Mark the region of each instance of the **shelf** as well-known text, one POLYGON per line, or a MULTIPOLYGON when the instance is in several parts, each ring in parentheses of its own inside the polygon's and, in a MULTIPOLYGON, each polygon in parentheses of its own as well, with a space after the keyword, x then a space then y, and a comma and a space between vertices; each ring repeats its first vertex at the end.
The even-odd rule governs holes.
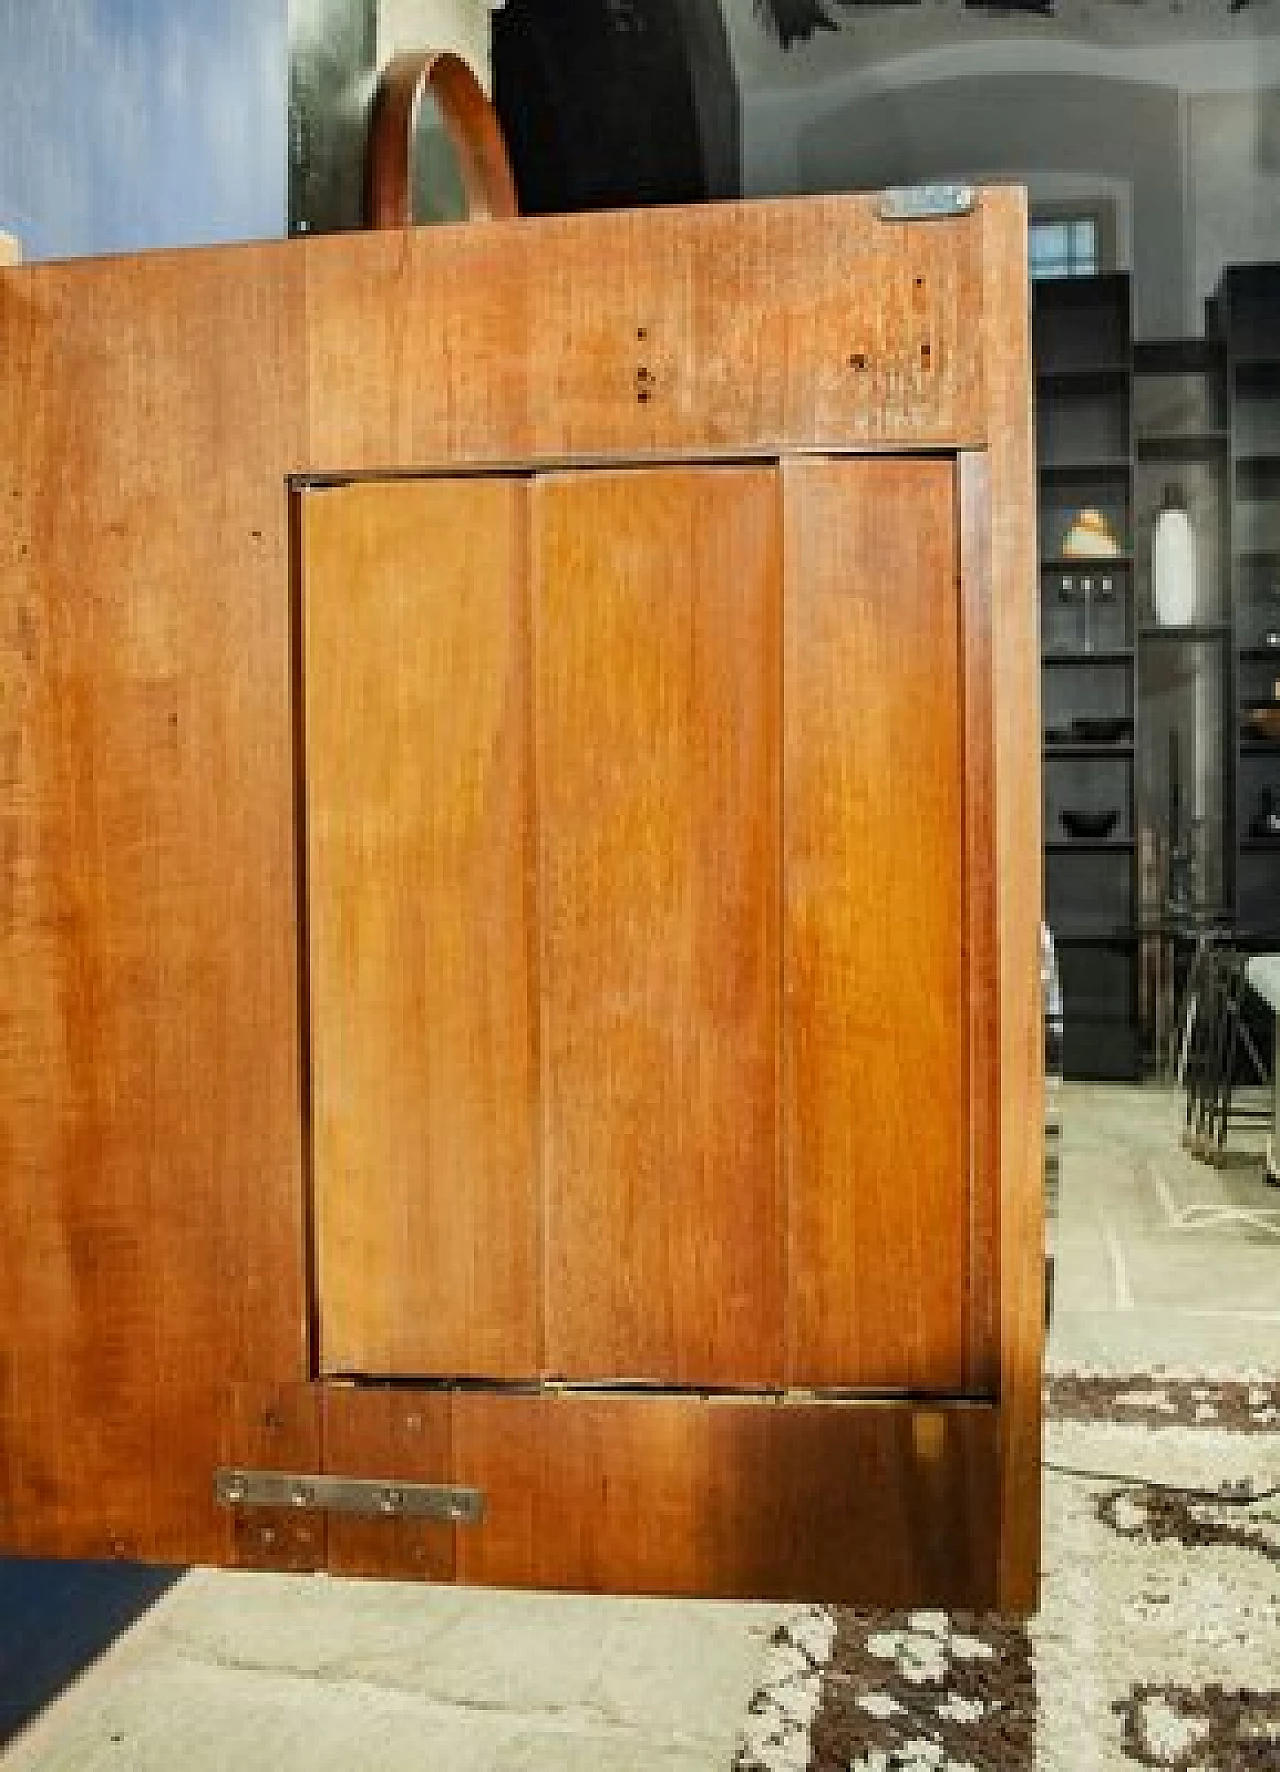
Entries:
POLYGON ((1078 946, 1083 945, 1110 946, 1136 944, 1139 938, 1137 932, 1129 925, 1118 925, 1111 929, 1058 929, 1050 921, 1049 926, 1055 946, 1078 946))
POLYGON ((1222 347, 1214 341, 1200 338, 1166 339, 1135 343, 1133 349, 1133 367, 1135 375, 1168 376, 1212 373, 1222 367, 1225 357, 1222 347))
POLYGON ((1267 839, 1248 837, 1240 840, 1239 849, 1242 854, 1269 854, 1280 856, 1280 839, 1267 839))
POLYGON ((1229 432, 1224 429, 1180 434, 1172 433, 1142 437, 1136 441, 1135 452, 1138 462, 1188 464, 1227 455, 1230 442, 1229 432))
POLYGON ((1088 651, 1042 651, 1042 663, 1047 666, 1078 666, 1096 664, 1124 663, 1135 659, 1134 647, 1099 649, 1088 651))
POLYGON ((1116 478, 1129 475, 1132 465, 1129 456, 1119 457, 1101 457, 1088 460, 1037 462, 1037 474, 1043 479, 1116 478))
MULTIPOLYGON (((1199 623, 1173 627, 1154 625, 1140 627, 1138 637, 1140 642, 1198 642, 1230 638, 1232 631, 1230 623, 1199 623)), ((1276 656, 1280 659, 1280 651, 1276 656)))
POLYGON ((1048 854, 1060 854, 1072 852, 1091 853, 1104 851, 1121 853, 1134 850, 1135 845, 1133 839, 1113 838, 1100 839, 1072 838, 1046 840, 1044 847, 1048 854))
POLYGON ((1280 673, 1280 647, 1247 647, 1240 650, 1240 658, 1252 662, 1270 661, 1275 664, 1280 673))
POLYGON ((1280 452, 1259 452, 1239 455, 1235 462, 1236 479, 1241 499, 1246 502, 1272 499, 1280 493, 1280 452))
POLYGON ((1036 370, 1035 379, 1037 386, 1082 386, 1116 384, 1127 384, 1130 372, 1127 363, 1099 362, 1077 366, 1051 367, 1036 370))
POLYGON ((1042 745, 1042 757, 1046 759, 1058 757, 1065 758, 1125 758, 1133 756, 1135 747, 1132 741, 1109 743, 1074 741, 1047 742, 1042 745))
POLYGON ((1133 562, 1133 554, 1129 551, 1122 551, 1114 555, 1104 555, 1087 557, 1058 555, 1040 556, 1040 566, 1042 570, 1102 571, 1131 566, 1133 562))
POLYGON ((1271 741, 1258 739, 1242 739, 1239 746, 1241 755, 1272 755, 1280 759, 1280 740, 1271 741))

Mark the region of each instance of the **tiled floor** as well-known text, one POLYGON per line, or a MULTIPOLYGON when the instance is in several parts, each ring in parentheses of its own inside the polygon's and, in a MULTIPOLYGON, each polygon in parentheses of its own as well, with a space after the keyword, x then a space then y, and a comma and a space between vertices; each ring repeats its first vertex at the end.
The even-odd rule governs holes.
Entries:
POLYGON ((1264 1179, 1263 1136, 1256 1130, 1229 1135, 1229 1168, 1211 1168, 1181 1149, 1182 1100, 1168 1089, 1067 1085, 1062 1092, 1063 1163, 1061 1208, 1056 1232, 1058 1281, 1049 1359, 1057 1368, 1132 1371, 1163 1367, 1192 1374, 1258 1373, 1269 1377, 1280 1369, 1280 1191, 1264 1179))
MULTIPOLYGON (((445 1767, 458 1772, 725 1772, 777 1608, 476 1593, 393 1585, 200 1573, 186 1578, 4 1756, 5 1772, 183 1768, 183 1772, 445 1767)), ((1280 1190, 1265 1185, 1260 1157, 1226 1172, 1206 1168, 1179 1149, 1180 1103, 1164 1090, 1070 1086, 1063 1093, 1063 1172, 1056 1310, 1049 1357, 1057 1368, 1132 1371, 1166 1367, 1194 1374, 1280 1370, 1280 1190)), ((24 1620, 0 1616, 0 1669, 21 1665, 8 1643, 21 1640, 24 1620)))

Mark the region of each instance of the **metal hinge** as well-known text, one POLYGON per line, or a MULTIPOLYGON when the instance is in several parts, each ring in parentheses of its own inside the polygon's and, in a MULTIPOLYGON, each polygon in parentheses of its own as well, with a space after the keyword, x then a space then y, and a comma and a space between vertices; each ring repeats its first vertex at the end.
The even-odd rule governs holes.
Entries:
POLYGON ((925 220, 959 216, 970 213, 975 208, 976 194, 973 185, 959 183, 942 183, 889 188, 879 194, 878 211, 881 219, 891 221, 925 220))
POLYGON ((214 1473, 214 1496, 220 1506, 239 1509, 271 1508, 302 1512, 325 1511, 368 1518, 423 1519, 453 1524, 476 1525, 484 1522, 486 1498, 481 1490, 466 1487, 404 1482, 392 1479, 364 1480, 331 1476, 304 1475, 225 1468, 214 1473))

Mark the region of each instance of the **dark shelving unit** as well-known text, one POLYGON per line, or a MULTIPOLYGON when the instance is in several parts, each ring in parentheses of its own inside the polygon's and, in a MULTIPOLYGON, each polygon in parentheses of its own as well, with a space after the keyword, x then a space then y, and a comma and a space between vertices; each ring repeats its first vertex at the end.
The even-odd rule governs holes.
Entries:
POLYGON ((1267 791, 1280 797, 1280 743, 1251 734, 1245 721, 1250 708, 1280 702, 1280 649, 1262 644, 1266 631, 1280 632, 1280 352, 1280 265, 1259 264, 1227 267, 1212 307, 1226 350, 1232 496, 1231 515, 1235 592, 1233 691, 1235 789, 1232 828, 1235 915, 1242 928, 1274 929, 1280 921, 1280 844, 1251 835, 1251 825, 1267 791))
POLYGON ((1137 625, 1135 620, 1133 533, 1133 354, 1130 285, 1125 275, 1040 282, 1034 287, 1033 330, 1036 377, 1042 685, 1046 918, 1056 940, 1064 1007, 1064 1073, 1070 1077, 1128 1079, 1140 1075, 1141 1047, 1138 1030, 1137 849, 1135 810, 1137 625), (1115 555, 1083 559, 1063 553, 1067 532, 1084 509, 1101 513, 1119 547, 1115 555), (1118 813, 1116 829, 1104 839, 1070 838, 1060 821, 1062 812, 1112 810, 1118 813), (1073 721, 1108 718, 1128 722, 1128 734, 1105 742, 1071 735, 1073 721))

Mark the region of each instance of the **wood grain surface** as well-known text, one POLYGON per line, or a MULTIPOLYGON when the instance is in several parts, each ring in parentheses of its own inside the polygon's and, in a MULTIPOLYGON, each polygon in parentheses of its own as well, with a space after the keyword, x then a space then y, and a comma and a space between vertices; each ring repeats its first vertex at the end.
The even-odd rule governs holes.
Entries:
MULTIPOLYGON (((690 1427, 527 1426, 500 1407, 561 1409, 559 1401, 461 1396, 451 1408, 454 1460, 481 1460, 517 1515, 528 1484, 540 1523, 491 1535, 487 1578, 516 1578, 518 1535, 534 1531, 526 1579, 598 1582, 588 1520, 559 1486, 607 1447, 609 1520, 642 1514, 709 1545, 696 1568, 738 1592, 810 1587, 811 1517, 867 1576, 849 1598, 939 1591, 984 1604, 997 1557, 1002 1604, 1033 1605, 1038 1573, 1042 1234, 1038 704, 1024 199, 984 190, 974 215, 928 224, 886 224, 869 197, 737 204, 0 269, 0 1279, 0 1550, 169 1560, 291 1560, 299 1547, 246 1544, 212 1505, 211 1472, 251 1419, 234 1397, 289 1396, 316 1370, 309 1325, 303 1043, 288 480, 513 463, 528 472, 585 460, 613 468, 680 457, 696 479, 711 458, 830 451, 987 451, 989 474, 992 840, 976 823, 972 740, 985 719, 972 672, 982 633, 942 643, 934 623, 982 620, 982 589, 953 583, 983 551, 982 494, 962 467, 948 573, 931 578, 946 522, 898 495, 895 463, 874 513, 821 461, 794 471, 839 527, 806 526, 825 630, 787 632, 802 664, 779 726, 805 805, 830 791, 848 823, 810 833, 820 869, 873 806, 894 805, 892 894, 916 906, 917 946, 871 890, 883 857, 853 876, 870 993, 840 1010, 825 970, 814 1000, 835 1047, 861 1024, 879 1092, 853 1072, 875 1161, 834 1094, 798 1141, 805 1175, 836 1174, 830 1203, 799 1191, 782 1234, 778 1201, 751 1184, 738 1206, 791 1253, 790 1375, 839 1367, 877 1385, 991 1385, 991 1325, 999 1335, 995 1398, 954 1441, 949 1404, 889 1432, 842 1425, 827 1442, 764 1432, 767 1405, 677 1399, 690 1427), (836 771, 800 739, 805 705, 833 739, 858 733, 834 664, 864 648, 888 659, 916 699, 914 728, 891 693, 868 696, 868 731, 836 771), (907 1133, 903 1087, 944 1051, 962 1054, 926 1103, 953 1170, 907 1133), (939 1022, 922 1007, 939 970, 966 988, 995 964, 996 1013, 983 1019, 959 989, 939 1022), (869 761, 889 733, 891 781, 923 768, 925 816, 908 825, 869 761), (995 946, 975 944, 976 868, 994 846, 995 946), (889 1034, 864 1022, 897 968, 911 1012, 889 1034), (999 1210, 972 1194, 980 1137, 998 1141, 999 1210), (902 1194, 852 1185, 844 1151, 881 1178, 907 1151, 902 1194), (955 742, 969 794, 952 853, 948 749, 955 742), (736 1469, 737 1521, 700 1501, 736 1469), (999 1110, 978 1126, 979 1081, 996 1076, 999 1110), (927 621, 911 585, 918 564, 940 600, 927 621), (717 1426, 721 1407, 759 1410, 746 1430, 717 1426), (826 1226, 854 1265, 842 1275, 819 1241, 826 1226), (889 573, 904 636, 889 649, 889 573), (998 1070, 973 1049, 996 1030, 998 1070)), ((718 501, 675 500, 696 572, 667 593, 684 620, 679 731, 708 741, 683 793, 709 792, 714 831, 768 751, 752 705, 770 661, 749 559, 754 494, 712 548, 718 501), (724 611, 744 698, 699 727, 708 659, 695 616, 741 577, 724 611)), ((778 1349, 742 1301, 770 1310, 767 1240, 668 1237, 680 1214, 671 1195, 660 1235, 637 1246, 659 1307, 626 1298, 602 1333, 607 1366, 634 1352, 659 1365, 682 1338, 723 1371, 778 1349)), ((717 1064, 756 1014, 751 866, 730 844, 723 948, 740 1000, 702 997, 696 973, 638 972, 708 1018, 698 1062, 717 1064)), ((561 718, 566 742, 585 712, 662 705, 650 653, 605 646, 607 670, 561 718)), ((379 1402, 333 1422, 331 1457, 412 1460, 379 1402)), ((807 928, 825 941, 807 956, 863 957, 837 916, 810 926, 774 894, 775 971, 807 928)), ((567 1286, 564 1351, 603 1311, 594 1274, 579 1268, 567 1286)), ((707 835, 692 850, 687 926, 722 902, 707 835)), ((802 1051, 790 1006, 784 1113, 794 1120, 799 1058, 833 1091, 842 1062, 802 1051)), ((622 1568, 656 1587, 693 1578, 648 1536, 622 1568)), ((607 628, 642 600, 619 559, 601 564, 607 628)), ((286 1410, 253 1455, 291 1457, 315 1416, 286 1410)), ((630 1170, 608 1175, 625 1226, 640 1220, 630 1170)), ((565 804, 590 790, 592 763, 569 748, 565 804)), ((508 980, 523 962, 502 909, 495 926, 508 980)), ((585 909, 560 930, 586 979, 585 909)), ((602 903, 622 915, 624 870, 615 852, 602 903)), ((613 1257, 582 1196, 582 1247, 613 1257)), ((658 775, 662 747, 644 730, 637 778, 658 775)), ((688 1095, 685 1125, 717 1128, 708 1103, 688 1095)), ((448 1280, 493 1287, 461 1254, 448 1280)), ((590 1124, 592 1099, 562 1102, 566 1123, 590 1124)), ((564 629, 585 654, 595 631, 585 614, 564 629)), ((502 552, 488 529, 467 543, 480 560, 502 552)), ((538 1023, 528 1015, 528 1065, 536 1078, 538 1023)), ((786 860, 798 862, 789 786, 786 860)), ((719 1195, 696 1165, 696 1201, 719 1195)), ((497 1255, 519 1270, 515 1231, 497 1255)), ((486 1576, 472 1543, 465 1578, 486 1576)))
MULTIPOLYGON (((321 1398, 325 1472, 358 1479, 437 1484, 451 1482, 451 1404, 448 1392, 331 1383, 314 1387, 321 1398)), ((328 1520, 328 1567, 331 1574, 450 1581, 455 1573, 455 1528, 442 1522, 333 1515, 328 1520)))
POLYGON ((1039 643, 1036 595, 1036 503, 1031 396, 1030 300, 1025 250, 1026 193, 1010 190, 983 196, 983 349, 988 365, 994 743, 1000 1030, 997 1070, 1000 1091, 999 1328, 1000 1358, 1000 1602, 1005 1609, 1027 1611, 1037 1605, 1041 1534, 1040 1466, 1044 1308, 1044 1036, 1039 937, 1043 906, 1039 643))
POLYGON ((484 1488, 488 1510, 483 1527, 458 1531, 457 1576, 462 1582, 592 1591, 851 1601, 880 1605, 990 1605, 995 1589, 996 1416, 992 1406, 915 1407, 888 1403, 790 1403, 730 1398, 579 1396, 522 1397, 460 1393, 453 1398, 455 1480, 484 1488))
POLYGON ((914 224, 882 222, 872 199, 812 198, 517 220, 460 228, 428 228, 306 243, 311 458, 322 468, 367 470, 587 457, 620 459, 818 447, 896 448, 980 446, 985 439, 980 237, 976 216, 914 224))
POLYGON ((533 493, 544 1135, 547 1370, 560 1376, 719 1384, 776 1382, 781 1378, 783 1245, 777 1150, 779 531, 776 476, 768 469, 676 469, 542 478, 533 493))
MULTIPOLYGON (((324 1397, 318 1386, 305 1382, 277 1385, 237 1381, 227 1386, 219 1400, 220 1437, 217 1464, 222 1469, 282 1472, 293 1476, 319 1473, 324 1467, 323 1414, 324 1397)), ((327 1568, 330 1556, 330 1523, 324 1514, 281 1507, 225 1510, 218 1514, 229 1548, 219 1559, 239 1568, 311 1572, 327 1568)))
POLYGON ((956 461, 960 563, 961 685, 964 762, 964 904, 963 921, 966 1101, 968 1125, 969 1222, 964 1388, 967 1394, 993 1397, 999 1394, 1000 1018, 995 782, 994 697, 990 463, 985 453, 965 452, 956 461))
POLYGON ((218 1560, 227 1541, 211 1499, 221 1396, 229 1378, 281 1383, 306 1377, 288 617, 289 535, 283 477, 304 460, 303 259, 270 247, 4 270, 0 275, 0 1064, 0 1547, 65 1554, 218 1560))
POLYGON ((789 1219, 790 1383, 958 1391, 962 1388, 968 1203, 963 1005, 963 778, 954 468, 943 459, 788 462, 785 468, 786 576, 784 719, 784 1119, 789 1219))
POLYGON ((536 1144, 536 1029, 533 1005, 534 869, 525 483, 478 478, 360 485, 304 494, 302 512, 308 925, 314 1182, 321 1369, 331 1372, 512 1378, 537 1374, 540 1363, 539 1165, 536 1144))

